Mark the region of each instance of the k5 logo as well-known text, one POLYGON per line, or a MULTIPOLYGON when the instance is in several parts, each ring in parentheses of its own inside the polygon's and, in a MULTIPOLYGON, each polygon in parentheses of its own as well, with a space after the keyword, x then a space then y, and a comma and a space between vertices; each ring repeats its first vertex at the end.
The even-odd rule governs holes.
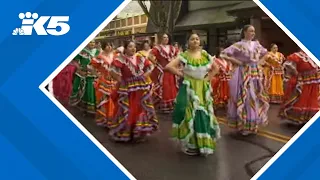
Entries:
POLYGON ((65 34, 69 32, 70 28, 70 27, 67 23, 69 20, 69 16, 40 16, 36 13, 33 13, 27 12, 25 13, 21 13, 20 12, 19 17, 22 21, 22 23, 21 28, 18 28, 14 29, 12 35, 32 35, 34 29, 36 33, 38 35, 47 35, 60 36, 65 34), (45 29, 44 25, 48 22, 47 26, 45 29))

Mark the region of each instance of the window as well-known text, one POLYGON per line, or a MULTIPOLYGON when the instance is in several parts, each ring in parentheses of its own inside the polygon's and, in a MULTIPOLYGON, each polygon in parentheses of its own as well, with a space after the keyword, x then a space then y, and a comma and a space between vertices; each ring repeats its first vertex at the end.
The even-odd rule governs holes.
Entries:
POLYGON ((141 18, 141 23, 147 23, 147 16, 146 15, 142 15, 141 18))
POLYGON ((132 17, 131 17, 129 18, 128 19, 128 23, 127 21, 128 24, 126 25, 131 26, 132 24, 132 17))
POLYGON ((106 30, 110 29, 110 23, 103 29, 106 30))
POLYGON ((99 36, 107 36, 107 33, 109 32, 102 32, 102 34, 101 32, 99 36))
POLYGON ((122 27, 120 25, 120 20, 117 20, 116 23, 116 28, 122 27))
POLYGON ((140 24, 139 20, 139 16, 135 16, 134 19, 134 24, 140 24))
POLYGON ((110 28, 115 28, 115 21, 112 21, 110 24, 110 28))
POLYGON ((121 27, 123 27, 127 26, 126 21, 126 19, 122 19, 121 22, 121 27))

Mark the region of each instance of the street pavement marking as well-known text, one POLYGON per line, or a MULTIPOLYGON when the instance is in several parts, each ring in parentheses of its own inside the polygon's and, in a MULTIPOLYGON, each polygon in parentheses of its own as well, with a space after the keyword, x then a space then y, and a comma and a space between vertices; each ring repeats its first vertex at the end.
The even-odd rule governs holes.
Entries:
POLYGON ((286 136, 276 133, 269 131, 263 130, 259 130, 259 132, 266 134, 268 134, 272 136, 280 138, 285 140, 288 141, 292 138, 287 136, 286 136))
MULTIPOLYGON (((285 144, 286 143, 292 138, 290 137, 279 134, 268 131, 263 130, 259 130, 258 133, 258 135, 265 137, 269 139, 277 141, 285 144)), ((219 123, 226 125, 227 125, 227 120, 225 118, 221 118, 217 117, 219 123)))
POLYGON ((258 132, 258 135, 271 139, 285 144, 289 141, 287 140, 281 139, 274 136, 270 136, 269 134, 266 134, 262 132, 258 132))

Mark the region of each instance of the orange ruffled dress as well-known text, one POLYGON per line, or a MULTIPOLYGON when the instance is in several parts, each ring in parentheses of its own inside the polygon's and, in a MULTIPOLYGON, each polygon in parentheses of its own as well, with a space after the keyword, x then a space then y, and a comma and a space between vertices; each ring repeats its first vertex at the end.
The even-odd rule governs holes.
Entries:
POLYGON ((94 85, 95 89, 96 101, 97 106, 96 109, 96 121, 97 125, 105 127, 107 127, 107 122, 113 118, 114 118, 115 105, 111 97, 113 91, 115 90, 117 82, 111 77, 108 71, 108 69, 112 62, 115 55, 117 54, 110 54, 109 56, 102 54, 101 54, 95 58, 93 58, 91 63, 96 69, 99 73, 99 77, 96 80, 94 85))

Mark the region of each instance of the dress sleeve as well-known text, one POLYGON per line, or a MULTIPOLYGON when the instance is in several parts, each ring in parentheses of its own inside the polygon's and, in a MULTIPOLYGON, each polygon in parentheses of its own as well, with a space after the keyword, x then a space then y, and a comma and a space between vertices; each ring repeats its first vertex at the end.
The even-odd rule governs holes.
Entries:
POLYGON ((268 50, 261 45, 258 41, 256 41, 258 50, 260 54, 260 58, 259 56, 260 59, 264 57, 268 52, 268 50))
POLYGON ((233 58, 237 59, 236 57, 238 56, 241 50, 239 49, 241 49, 241 45, 238 43, 236 43, 232 45, 222 51, 220 55, 223 58, 233 58))
POLYGON ((79 63, 81 58, 83 57, 79 54, 78 54, 74 57, 73 61, 75 61, 79 63))
POLYGON ((300 59, 295 53, 293 54, 292 54, 287 57, 287 61, 291 61, 297 64, 300 60, 300 59))
POLYGON ((292 70, 296 70, 297 66, 297 64, 300 60, 298 56, 296 54, 292 54, 288 56, 286 61, 284 62, 283 66, 285 69, 289 69, 288 68, 292 70))
POLYGON ((153 63, 147 59, 145 59, 144 64, 144 68, 143 69, 144 73, 151 73, 153 71, 154 67, 153 63))
POLYGON ((123 66, 122 62, 118 59, 116 59, 118 58, 114 59, 109 68, 109 71, 111 71, 120 76, 122 76, 122 70, 123 66))
POLYGON ((158 51, 156 48, 152 48, 151 52, 150 53, 156 57, 158 57, 159 52, 158 51))
POLYGON ((92 58, 90 63, 94 68, 99 70, 100 69, 102 65, 99 59, 95 57, 93 58, 92 58))

